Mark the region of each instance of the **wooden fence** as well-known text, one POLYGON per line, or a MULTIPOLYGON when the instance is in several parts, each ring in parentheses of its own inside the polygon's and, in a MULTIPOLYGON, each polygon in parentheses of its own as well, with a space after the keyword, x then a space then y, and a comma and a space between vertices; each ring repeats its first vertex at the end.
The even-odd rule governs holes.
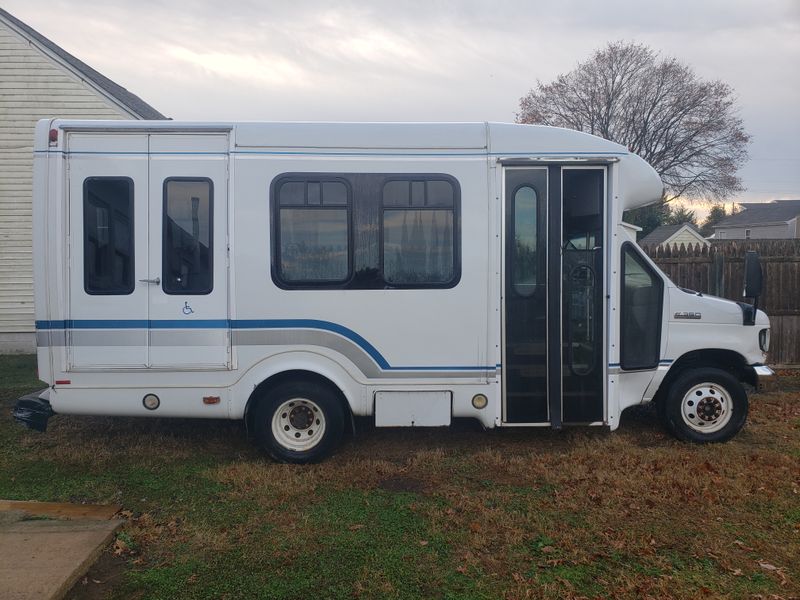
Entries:
POLYGON ((742 300, 745 251, 756 250, 761 259, 764 276, 764 292, 759 301, 759 307, 767 313, 771 322, 771 341, 768 363, 779 365, 800 365, 800 240, 738 240, 734 241, 715 242, 710 246, 695 245, 664 247, 643 247, 644 250, 677 285, 698 291, 738 301, 742 300))

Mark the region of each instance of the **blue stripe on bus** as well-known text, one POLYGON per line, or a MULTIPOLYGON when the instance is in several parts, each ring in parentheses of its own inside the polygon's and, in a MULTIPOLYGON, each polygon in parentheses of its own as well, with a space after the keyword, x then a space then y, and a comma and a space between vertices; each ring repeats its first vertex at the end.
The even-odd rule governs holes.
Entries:
POLYGON ((130 155, 135 156, 145 156, 152 155, 156 156, 167 155, 201 155, 228 156, 228 151, 131 151, 74 151, 52 150, 35 150, 34 154, 62 154, 67 156, 80 155, 109 155, 114 156, 119 155, 126 156, 130 155))
POLYGON ((496 367, 486 366, 417 366, 397 367, 391 366, 378 350, 358 333, 346 327, 327 321, 304 319, 241 320, 214 319, 210 320, 67 320, 35 321, 36 328, 42 330, 79 329, 235 329, 313 329, 333 332, 352 341, 363 350, 384 370, 407 371, 451 371, 492 370, 496 367))
MULTIPOLYGON (((354 331, 341 325, 326 321, 306 319, 239 320, 219 319, 207 320, 41 320, 35 322, 36 328, 42 330, 76 329, 229 329, 312 329, 328 331, 338 334, 350 340, 361 348, 384 370, 489 370, 502 368, 500 364, 493 366, 423 366, 393 367, 371 343, 354 331)), ((659 365, 671 365, 675 359, 660 359, 659 365)), ((609 363, 608 367, 621 367, 620 363, 609 363)))

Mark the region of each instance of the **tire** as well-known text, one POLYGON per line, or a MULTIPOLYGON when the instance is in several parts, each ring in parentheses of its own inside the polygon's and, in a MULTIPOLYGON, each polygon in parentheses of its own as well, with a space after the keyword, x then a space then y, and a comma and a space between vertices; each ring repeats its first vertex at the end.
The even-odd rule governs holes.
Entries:
POLYGON ((728 372, 714 368, 698 368, 688 370, 680 375, 671 385, 659 412, 666 427, 674 436, 682 440, 699 443, 723 442, 729 440, 739 432, 746 422, 749 406, 746 392, 742 384, 728 372))
POLYGON ((280 384, 266 393, 257 403, 254 414, 254 433, 257 444, 278 462, 301 464, 317 462, 330 455, 339 445, 344 430, 345 414, 342 402, 337 394, 327 387, 311 382, 294 381, 280 384))

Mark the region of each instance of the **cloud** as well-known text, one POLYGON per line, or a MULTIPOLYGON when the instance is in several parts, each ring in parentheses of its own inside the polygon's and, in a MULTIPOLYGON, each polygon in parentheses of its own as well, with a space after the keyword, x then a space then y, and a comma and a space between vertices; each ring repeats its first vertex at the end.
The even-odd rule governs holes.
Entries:
POLYGON ((752 161, 742 171, 751 198, 776 194, 800 196, 800 121, 795 113, 800 99, 800 3, 795 0, 679 0, 648 4, 635 0, 564 0, 548 3, 519 0, 410 0, 263 2, 255 0, 219 0, 174 1, 142 0, 134 5, 127 0, 6 0, 5 8, 88 63, 174 118, 189 119, 338 120, 513 120, 521 96, 540 79, 546 81, 567 70, 609 41, 621 39, 639 41, 692 65, 702 78, 725 80, 736 89, 746 126, 753 136, 752 161))
POLYGON ((275 53, 246 54, 227 52, 194 50, 184 46, 168 45, 164 47, 165 56, 175 59, 178 72, 185 66, 191 67, 204 73, 208 76, 216 77, 226 80, 242 80, 250 83, 259 82, 271 87, 308 88, 313 86, 307 72, 302 66, 275 53))

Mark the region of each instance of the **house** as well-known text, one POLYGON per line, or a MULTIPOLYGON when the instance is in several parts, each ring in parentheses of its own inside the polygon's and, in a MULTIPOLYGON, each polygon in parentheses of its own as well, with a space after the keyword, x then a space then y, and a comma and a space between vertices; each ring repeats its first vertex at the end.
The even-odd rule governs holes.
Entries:
POLYGON ((741 210, 737 213, 725 218, 714 226, 715 240, 738 239, 795 239, 800 238, 800 200, 776 200, 771 202, 761 203, 740 203, 741 210))
POLYGON ((638 241, 640 246, 658 247, 679 246, 683 244, 688 246, 690 244, 694 245, 699 244, 706 246, 710 244, 692 223, 687 223, 668 225, 661 225, 655 229, 646 236, 638 241))
POLYGON ((107 78, 61 48, 4 10, 0 9, 0 352, 33 351, 35 347, 32 275, 32 199, 31 195, 34 125, 39 118, 60 117, 95 119, 165 119, 163 115, 141 99, 107 78))

